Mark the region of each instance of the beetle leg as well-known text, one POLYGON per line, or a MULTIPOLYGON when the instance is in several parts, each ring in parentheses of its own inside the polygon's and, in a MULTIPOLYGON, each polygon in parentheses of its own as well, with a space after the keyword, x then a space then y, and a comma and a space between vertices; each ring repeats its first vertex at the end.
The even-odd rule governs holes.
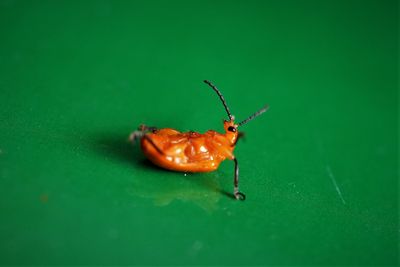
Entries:
POLYGON ((162 155, 165 155, 164 151, 158 147, 155 143, 149 136, 145 134, 144 136, 143 134, 143 138, 147 140, 157 151, 159 153, 162 155))
POLYGON ((138 130, 133 132, 130 135, 128 140, 133 144, 135 144, 136 140, 139 140, 144 136, 145 132, 138 130))
POLYGON ((152 126, 150 127, 142 124, 137 128, 139 129, 131 133, 129 137, 129 141, 133 144, 135 144, 136 140, 140 140, 147 132, 155 132, 157 129, 157 127, 152 126))
POLYGON ((243 193, 239 192, 239 169, 238 162, 236 158, 234 158, 235 167, 234 182, 234 195, 237 200, 245 200, 246 197, 245 196, 243 193))
POLYGON ((139 126, 138 129, 139 131, 148 132, 153 132, 157 130, 157 127, 151 126, 147 126, 143 124, 139 126))

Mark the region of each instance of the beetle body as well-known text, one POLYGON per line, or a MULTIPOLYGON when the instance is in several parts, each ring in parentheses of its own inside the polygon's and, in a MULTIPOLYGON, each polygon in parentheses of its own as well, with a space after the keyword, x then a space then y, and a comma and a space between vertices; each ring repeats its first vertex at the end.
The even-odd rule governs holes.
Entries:
MULTIPOLYGON (((141 147, 146 157, 156 165, 169 170, 187 172, 210 172, 216 170, 222 161, 226 159, 234 159, 233 151, 238 137, 238 133, 227 132, 223 134, 210 130, 202 134, 195 132, 188 132, 182 133, 170 128, 165 129, 155 130, 146 134, 146 138, 141 138, 141 147)), ((226 129, 234 123, 226 121, 224 123, 226 129)))
POLYGON ((136 140, 140 139, 141 147, 144 154, 152 163, 162 168, 174 171, 187 172, 210 172, 215 170, 219 167, 220 163, 226 159, 233 160, 235 164, 234 175, 234 195, 236 199, 244 200, 246 196, 239 191, 239 169, 238 162, 233 153, 237 142, 241 135, 238 130, 238 127, 253 119, 266 111, 269 108, 266 106, 249 117, 239 123, 235 123, 234 117, 230 112, 224 98, 218 89, 210 81, 203 81, 207 84, 218 94, 228 115, 229 119, 224 121, 224 127, 225 133, 219 133, 213 130, 209 130, 203 134, 191 131, 183 133, 171 128, 158 129, 155 127, 148 127, 142 124, 138 130, 132 133, 129 138, 134 144, 136 140))

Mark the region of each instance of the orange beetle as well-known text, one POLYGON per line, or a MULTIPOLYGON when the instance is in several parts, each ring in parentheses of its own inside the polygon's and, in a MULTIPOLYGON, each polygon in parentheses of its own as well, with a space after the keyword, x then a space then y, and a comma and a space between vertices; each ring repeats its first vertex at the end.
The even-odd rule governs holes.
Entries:
POLYGON ((216 170, 222 161, 226 159, 233 160, 235 164, 234 177, 234 195, 236 199, 245 200, 245 195, 239 191, 239 169, 238 162, 233 153, 236 143, 241 135, 238 130, 238 127, 248 122, 269 109, 267 105, 246 119, 238 123, 234 123, 234 117, 230 112, 223 96, 217 88, 208 80, 203 81, 210 86, 219 96, 230 120, 224 120, 224 127, 225 133, 219 133, 213 130, 209 130, 203 134, 191 131, 183 133, 171 128, 158 129, 155 127, 149 127, 142 125, 130 135, 129 140, 133 143, 140 138, 141 142, 141 147, 146 157, 153 163, 158 166, 169 170, 183 172, 210 172, 216 170))

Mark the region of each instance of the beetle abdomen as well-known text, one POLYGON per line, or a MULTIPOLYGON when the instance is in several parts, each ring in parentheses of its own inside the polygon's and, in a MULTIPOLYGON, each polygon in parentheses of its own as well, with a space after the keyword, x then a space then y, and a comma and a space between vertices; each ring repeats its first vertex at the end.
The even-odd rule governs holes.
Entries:
POLYGON ((141 144, 142 149, 146 157, 156 165, 169 170, 187 172, 209 172, 217 169, 222 159, 214 156, 207 148, 204 144, 205 142, 205 138, 198 134, 195 138, 191 137, 189 133, 183 133, 171 135, 164 135, 155 133, 153 134, 148 134, 142 139, 141 144))

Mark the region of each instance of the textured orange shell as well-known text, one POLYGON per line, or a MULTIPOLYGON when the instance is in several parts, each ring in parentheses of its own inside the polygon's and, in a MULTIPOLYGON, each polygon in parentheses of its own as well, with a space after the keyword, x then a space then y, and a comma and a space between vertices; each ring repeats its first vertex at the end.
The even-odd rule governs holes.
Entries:
MULTIPOLYGON (((141 147, 146 157, 157 166, 173 171, 190 172, 210 172, 216 170, 222 161, 226 159, 234 159, 233 152, 237 135, 232 133, 221 134, 215 131, 210 130, 202 134, 194 132, 188 132, 182 133, 176 130, 169 128, 164 128, 151 133, 146 133, 146 138, 141 138, 141 147)), ((225 128, 234 123, 226 122, 225 128)))

